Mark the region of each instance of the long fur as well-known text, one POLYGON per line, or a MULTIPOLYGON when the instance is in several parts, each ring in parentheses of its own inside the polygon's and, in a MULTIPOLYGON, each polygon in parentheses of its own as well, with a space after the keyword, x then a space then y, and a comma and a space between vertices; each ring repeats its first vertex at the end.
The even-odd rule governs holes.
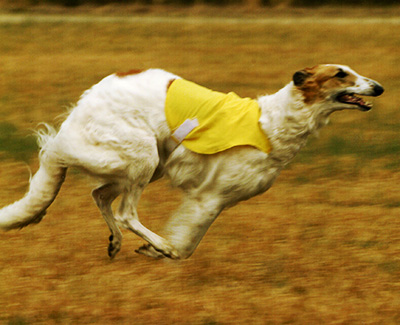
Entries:
POLYGON ((321 65, 297 72, 290 83, 273 95, 262 96, 258 100, 261 111, 260 125, 269 139, 273 149, 269 155, 252 147, 237 147, 212 155, 202 155, 191 152, 181 145, 175 149, 169 146, 171 131, 167 126, 164 110, 167 89, 170 82, 180 77, 162 70, 132 71, 127 73, 110 75, 85 92, 58 132, 50 127, 38 134, 40 146, 40 168, 31 180, 29 190, 24 198, 0 210, 0 228, 7 230, 39 222, 56 196, 64 180, 67 168, 73 166, 80 168, 101 180, 103 185, 93 191, 93 197, 111 231, 108 253, 113 258, 120 250, 122 237, 120 226, 130 230, 150 243, 138 249, 138 253, 153 257, 187 258, 192 254, 209 227, 223 209, 266 191, 272 184, 282 169, 306 143, 307 137, 326 124, 330 114, 337 110, 356 108, 369 109, 368 105, 351 103, 348 97, 339 98, 342 94, 376 96, 382 93, 383 89, 377 82, 359 75, 348 67, 336 65, 321 65), (136 210, 137 204, 145 185, 167 174, 173 186, 183 189, 183 203, 167 223, 162 237, 152 232, 140 223, 136 210), (110 204, 121 194, 121 204, 114 215, 110 204))

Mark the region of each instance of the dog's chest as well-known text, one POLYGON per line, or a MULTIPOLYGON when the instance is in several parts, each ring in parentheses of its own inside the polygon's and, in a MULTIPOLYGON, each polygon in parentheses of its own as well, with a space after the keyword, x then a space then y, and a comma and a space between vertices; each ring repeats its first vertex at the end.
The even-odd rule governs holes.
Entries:
POLYGON ((259 122, 261 112, 257 102, 248 98, 241 98, 234 93, 225 94, 213 91, 183 79, 177 79, 169 87, 167 94, 165 109, 167 121, 176 142, 180 142, 191 151, 204 154, 213 154, 237 146, 249 145, 267 153, 271 150, 268 139, 261 129, 259 122))

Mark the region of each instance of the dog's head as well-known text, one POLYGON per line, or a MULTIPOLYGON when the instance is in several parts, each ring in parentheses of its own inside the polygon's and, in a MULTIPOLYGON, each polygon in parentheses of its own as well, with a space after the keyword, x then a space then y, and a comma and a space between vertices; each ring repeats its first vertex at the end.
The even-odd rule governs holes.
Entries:
POLYGON ((382 94, 384 90, 382 86, 377 82, 371 79, 361 76, 347 66, 339 65, 332 65, 319 65, 312 68, 307 68, 297 72, 293 76, 293 80, 294 86, 302 92, 304 97, 304 102, 309 105, 318 103, 322 103, 330 108, 331 112, 336 110, 357 108, 362 111, 367 111, 372 108, 372 104, 365 101, 356 95, 367 96, 378 96, 382 94))

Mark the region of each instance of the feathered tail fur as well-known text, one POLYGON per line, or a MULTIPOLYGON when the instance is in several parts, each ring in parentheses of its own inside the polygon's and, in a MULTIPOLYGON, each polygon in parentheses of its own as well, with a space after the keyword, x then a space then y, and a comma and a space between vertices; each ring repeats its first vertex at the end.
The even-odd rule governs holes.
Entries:
POLYGON ((62 166, 59 162, 55 154, 52 150, 52 145, 56 136, 56 131, 52 128, 46 125, 46 131, 41 131, 37 132, 39 145, 41 149, 39 157, 40 163, 40 167, 36 174, 31 178, 28 192, 22 199, 11 204, 5 207, 0 210, 0 229, 7 230, 24 227, 32 223, 39 223, 46 213, 46 209, 51 205, 59 191, 64 180, 67 168, 62 166))

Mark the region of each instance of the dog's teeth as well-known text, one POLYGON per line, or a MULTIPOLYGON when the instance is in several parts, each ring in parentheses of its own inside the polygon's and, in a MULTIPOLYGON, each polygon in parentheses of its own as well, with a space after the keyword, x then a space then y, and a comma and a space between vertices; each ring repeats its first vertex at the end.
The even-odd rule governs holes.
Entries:
POLYGON ((371 108, 372 107, 372 103, 364 101, 364 99, 357 96, 353 94, 346 94, 339 97, 339 101, 343 102, 344 103, 357 105, 361 107, 367 108, 371 108))

